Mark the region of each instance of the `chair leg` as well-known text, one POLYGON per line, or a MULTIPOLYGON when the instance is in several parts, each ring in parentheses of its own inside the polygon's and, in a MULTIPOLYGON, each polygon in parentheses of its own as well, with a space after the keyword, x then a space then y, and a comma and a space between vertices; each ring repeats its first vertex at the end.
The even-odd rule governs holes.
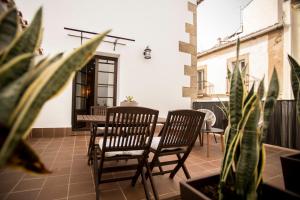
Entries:
POLYGON ((92 135, 91 137, 91 141, 90 139, 91 144, 89 145, 91 145, 90 150, 88 157, 88 165, 91 165, 93 162, 93 155, 95 143, 95 136, 92 135))
POLYGON ((94 180, 95 188, 96 196, 96 200, 99 200, 99 191, 98 187, 100 182, 99 177, 100 179, 99 175, 99 171, 97 158, 96 152, 94 152, 94 160, 93 164, 94 168, 93 172, 94 170, 93 176, 94 174, 94 180))
POLYGON ((87 156, 91 155, 90 154, 92 141, 92 133, 91 133, 89 142, 87 156))
POLYGON ((210 143, 209 138, 210 134, 208 132, 207 134, 207 157, 209 157, 209 144, 210 146, 209 141, 210 143))
POLYGON ((159 167, 160 172, 163 172, 162 166, 160 165, 159 156, 157 159, 158 165, 158 169, 159 167))
MULTIPOLYGON (((151 162, 149 166, 151 172, 152 172, 154 167, 155 167, 157 161, 158 163, 159 161, 159 157, 158 153, 155 153, 154 157, 153 157, 151 162)), ((158 165, 161 172, 161 169, 163 171, 162 167, 158 165)), ((147 180, 149 174, 147 172, 146 177, 147 180)))
POLYGON ((170 174, 169 178, 170 177, 172 180, 176 174, 179 170, 181 168, 182 168, 184 172, 187 179, 191 178, 189 173, 185 165, 184 164, 185 159, 186 161, 186 157, 184 158, 181 157, 180 154, 176 154, 178 159, 178 163, 170 174))
POLYGON ((144 189, 146 197, 147 200, 150 200, 150 196, 149 191, 148 189, 146 180, 145 175, 144 169, 142 168, 141 174, 142 178, 142 182, 144 189))
POLYGON ((156 199, 154 200, 159 199, 158 194, 156 190, 156 189, 152 175, 152 173, 149 166, 147 159, 145 163, 147 171, 147 172, 151 185, 154 196, 154 199, 156 199))
POLYGON ((199 145, 202 146, 203 146, 203 142, 202 139, 203 141, 202 137, 202 133, 197 134, 200 136, 198 136, 199 138, 199 145))
POLYGON ((135 186, 136 182, 137 182, 138 178, 141 173, 143 169, 143 166, 144 164, 142 160, 139 160, 139 164, 137 168, 137 170, 135 174, 132 179, 131 184, 133 186, 135 186))
POLYGON ((187 169, 185 164, 183 162, 182 168, 184 172, 187 179, 190 179, 191 177, 187 169))
POLYGON ((213 133, 214 137, 215 143, 217 143, 216 135, 214 134, 213 133))

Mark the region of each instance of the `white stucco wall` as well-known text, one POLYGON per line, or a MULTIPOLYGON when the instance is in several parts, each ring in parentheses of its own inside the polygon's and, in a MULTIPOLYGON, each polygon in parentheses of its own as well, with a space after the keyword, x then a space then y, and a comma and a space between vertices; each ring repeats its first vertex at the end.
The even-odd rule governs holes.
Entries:
MULTIPOLYGON (((100 52, 105 52, 119 55, 118 93, 118 105, 126 96, 131 95, 138 101, 140 106, 151 107, 159 110, 161 116, 165 116, 168 110, 190 107, 190 99, 182 97, 182 86, 189 86, 189 78, 184 75, 184 65, 190 65, 190 55, 178 52, 178 40, 189 42, 189 38, 187 33, 185 33, 185 22, 192 23, 192 13, 187 10, 187 0, 155 0, 151 1, 141 0, 92 0, 88 1, 72 0, 55 1, 39 0, 16 0, 17 5, 23 13, 25 19, 31 20, 34 13, 41 5, 44 9, 44 37, 42 46, 46 55, 64 51, 69 51, 79 46, 81 41, 77 38, 72 38, 66 35, 70 33, 62 28, 66 27, 70 27, 97 32, 101 32, 112 28, 111 34, 123 37, 131 38, 137 40, 134 42, 126 42, 128 46, 117 46, 116 51, 113 51, 113 46, 106 44, 102 44, 98 50, 100 52), (148 44, 152 50, 152 59, 146 61, 143 57, 143 51, 148 44)), ((46 103, 38 118, 35 123, 34 127, 71 127, 71 109, 72 91, 71 80, 62 93, 46 103)), ((196 0, 189 0, 194 3, 196 0)))
MULTIPOLYGON (((235 47, 231 47, 231 48, 210 56, 205 57, 198 59, 198 67, 205 65, 207 66, 207 81, 214 85, 214 94, 225 94, 226 92, 227 60, 236 56, 236 51, 235 47)), ((248 45, 241 44, 240 49, 240 55, 247 54, 249 55, 249 74, 261 80, 265 74, 265 87, 267 87, 268 79, 268 39, 267 35, 262 37, 257 39, 253 41, 248 45)), ((217 99, 211 99, 214 100, 219 100, 217 99)))
POLYGON ((243 33, 243 35, 246 35, 250 33, 254 32, 272 25, 276 23, 280 22, 282 14, 282 0, 253 0, 249 5, 242 10, 243 33))

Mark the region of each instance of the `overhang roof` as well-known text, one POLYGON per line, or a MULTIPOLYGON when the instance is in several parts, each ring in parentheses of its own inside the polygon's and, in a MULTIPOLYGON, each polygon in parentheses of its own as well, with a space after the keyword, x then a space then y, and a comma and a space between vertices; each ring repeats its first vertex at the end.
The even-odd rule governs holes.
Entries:
MULTIPOLYGON (((273 25, 257 31, 244 36, 240 38, 240 41, 241 43, 252 39, 257 39, 255 38, 260 37, 270 32, 283 28, 283 24, 281 23, 277 23, 273 25)), ((207 55, 220 50, 236 45, 236 40, 231 40, 227 42, 213 47, 210 49, 200 52, 197 54, 197 58, 199 58, 207 55)))

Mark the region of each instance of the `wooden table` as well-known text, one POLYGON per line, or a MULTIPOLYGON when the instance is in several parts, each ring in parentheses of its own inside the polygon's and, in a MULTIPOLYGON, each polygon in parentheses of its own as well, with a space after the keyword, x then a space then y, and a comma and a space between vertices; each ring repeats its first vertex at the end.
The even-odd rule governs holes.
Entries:
POLYGON ((209 129, 201 129, 201 133, 199 134, 200 143, 203 147, 203 138, 201 139, 200 137, 204 137, 203 136, 206 132, 207 136, 207 157, 209 157, 209 148, 210 138, 209 140, 210 133, 217 134, 219 134, 221 138, 221 149, 223 153, 224 151, 224 130, 222 129, 216 128, 213 128, 209 129), (200 135, 201 134, 203 135, 200 135))
MULTIPOLYGON (((106 120, 106 116, 102 115, 77 115, 77 121, 82 122, 97 123, 101 124, 105 124, 106 120)), ((162 124, 164 124, 166 122, 166 118, 160 117, 158 117, 157 123, 162 124)))

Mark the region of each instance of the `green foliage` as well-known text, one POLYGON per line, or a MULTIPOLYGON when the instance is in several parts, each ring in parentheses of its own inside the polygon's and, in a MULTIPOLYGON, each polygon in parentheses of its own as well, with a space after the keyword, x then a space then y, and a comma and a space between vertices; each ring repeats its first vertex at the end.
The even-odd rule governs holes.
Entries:
POLYGON ((40 46, 42 35, 42 9, 38 10, 31 23, 24 31, 20 31, 18 27, 20 26, 16 8, 12 8, 0 16, 0 115, 0 128, 1 132, 0 139, 0 168, 7 166, 21 167, 26 170, 37 173, 47 173, 49 172, 40 160, 36 153, 26 144, 25 139, 30 131, 31 126, 38 115, 44 103, 58 93, 62 89, 69 79, 73 77, 74 73, 87 63, 93 55, 95 50, 108 32, 106 32, 90 40, 69 55, 64 57, 62 53, 58 54, 51 58, 44 58, 37 62, 35 60, 35 55, 40 46))
POLYGON ((130 102, 134 101, 134 97, 132 96, 126 96, 126 101, 130 102))
POLYGON ((237 60, 233 72, 231 73, 230 82, 229 109, 227 109, 228 119, 228 126, 225 131, 225 140, 226 144, 225 153, 222 165, 221 173, 220 177, 219 194, 220 199, 257 199, 258 189, 262 181, 262 173, 265 161, 265 151, 262 142, 264 133, 269 124, 269 120, 278 96, 279 87, 276 70, 274 70, 272 77, 264 103, 261 101, 264 95, 264 85, 262 80, 257 88, 255 87, 254 83, 249 91, 246 90, 244 79, 245 79, 245 73, 240 72, 238 59, 239 55, 239 39, 237 42, 237 60))
POLYGON ((292 87, 294 98, 296 101, 296 109, 298 122, 300 123, 300 88, 299 90, 300 84, 300 66, 294 58, 289 55, 288 54, 288 58, 291 68, 290 74, 292 87))

